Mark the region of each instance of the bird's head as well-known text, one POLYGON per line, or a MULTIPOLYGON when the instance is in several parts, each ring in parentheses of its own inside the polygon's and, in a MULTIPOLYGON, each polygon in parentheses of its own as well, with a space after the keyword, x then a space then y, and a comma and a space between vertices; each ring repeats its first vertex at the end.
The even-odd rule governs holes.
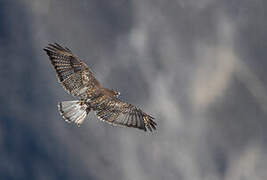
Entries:
POLYGON ((112 96, 118 97, 120 94, 120 92, 115 90, 111 90, 106 88, 101 89, 103 90, 103 92, 112 96))
POLYGON ((118 91, 113 90, 114 96, 118 97, 120 94, 120 92, 118 91))

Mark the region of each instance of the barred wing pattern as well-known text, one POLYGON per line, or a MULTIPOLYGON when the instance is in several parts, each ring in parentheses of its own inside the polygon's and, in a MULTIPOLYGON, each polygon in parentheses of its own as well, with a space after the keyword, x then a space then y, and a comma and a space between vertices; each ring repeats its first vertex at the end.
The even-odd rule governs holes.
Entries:
POLYGON ((118 125, 130 127, 137 128, 141 129, 145 131, 148 129, 151 131, 156 129, 156 125, 157 125, 153 120, 154 118, 149 115, 145 113, 141 110, 130 104, 124 102, 115 97, 111 97, 103 95, 94 100, 91 101, 91 105, 96 107, 96 114, 99 119, 114 125, 118 125))
POLYGON ((80 98, 80 100, 59 102, 58 109, 62 117, 68 121, 79 125, 82 124, 86 116, 91 110, 96 112, 96 114, 99 119, 114 125, 119 125, 129 127, 138 128, 145 131, 149 130, 151 131, 156 129, 156 124, 153 117, 152 117, 133 105, 126 103, 117 98, 119 92, 111 90, 101 87, 100 83, 96 79, 86 64, 79 60, 68 48, 60 46, 60 45, 56 43, 54 44, 50 44, 44 49, 49 57, 51 63, 56 71, 58 79, 66 91, 72 95, 80 98))
POLYGON ((81 98, 86 98, 87 94, 87 92, 91 90, 98 89, 100 86, 99 82, 96 79, 93 74, 89 69, 86 64, 85 64, 76 57, 68 48, 64 48, 58 44, 56 43, 54 44, 49 44, 49 46, 44 49, 49 57, 50 60, 57 73, 57 76, 59 81, 67 92, 74 96, 77 96, 81 98))

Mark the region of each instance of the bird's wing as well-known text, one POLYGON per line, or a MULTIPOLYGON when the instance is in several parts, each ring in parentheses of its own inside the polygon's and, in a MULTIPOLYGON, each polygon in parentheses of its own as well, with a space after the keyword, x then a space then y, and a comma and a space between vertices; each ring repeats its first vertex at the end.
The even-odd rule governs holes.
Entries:
POLYGON ((132 105, 122 101, 119 99, 115 97, 105 96, 107 95, 101 95, 103 96, 99 96, 96 98, 91 100, 91 105, 96 107, 96 114, 99 119, 112 124, 114 125, 118 125, 136 128, 138 128, 145 131, 148 129, 151 131, 156 129, 156 122, 152 121, 155 119, 153 117, 147 114, 140 109, 132 105))
POLYGON ((44 49, 49 57, 51 63, 55 69, 57 74, 58 79, 59 81, 67 92, 74 96, 77 96, 81 98, 86 98, 87 93, 96 89, 100 89, 100 84, 95 77, 92 72, 85 63, 84 63, 75 56, 71 51, 71 50, 66 47, 65 48, 56 43, 54 44, 50 44, 44 49))

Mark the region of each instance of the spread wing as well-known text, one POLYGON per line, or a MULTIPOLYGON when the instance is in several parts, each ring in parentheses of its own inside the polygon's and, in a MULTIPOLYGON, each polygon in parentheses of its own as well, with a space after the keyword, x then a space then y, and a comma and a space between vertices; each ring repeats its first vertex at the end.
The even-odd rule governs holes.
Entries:
POLYGON ((63 48, 63 47, 56 43, 54 44, 50 44, 44 49, 49 57, 50 60, 52 64, 56 71, 57 75, 59 81, 67 92, 74 96, 77 96, 81 98, 86 98, 88 92, 92 91, 95 89, 101 88, 99 83, 96 79, 93 74, 90 70, 87 65, 80 60, 67 48, 63 48))
POLYGON ((91 105, 96 107, 96 114, 99 119, 112 124, 115 125, 119 125, 141 129, 145 131, 148 129, 151 131, 156 129, 156 125, 157 125, 153 120, 154 118, 144 112, 140 109, 130 104, 124 102, 115 97, 105 96, 107 95, 103 95, 91 100, 91 105))

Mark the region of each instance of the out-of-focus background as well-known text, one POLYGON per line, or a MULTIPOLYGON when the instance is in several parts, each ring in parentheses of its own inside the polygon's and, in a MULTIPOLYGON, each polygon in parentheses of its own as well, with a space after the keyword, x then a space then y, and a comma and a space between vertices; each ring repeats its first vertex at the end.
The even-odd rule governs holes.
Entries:
POLYGON ((50 180, 54 179, 125 180, 161 180, 165 179, 194 180, 265 180, 267 176, 267 71, 267 0, 234 0, 230 1, 218 0, 177 0, 173 1, 151 0, 118 0, 114 1, 84 0, 77 1, 69 0, 0 0, 0 7, 0 142, 0 179, 27 179, 50 180), (64 122, 57 110, 57 102, 74 99, 63 90, 57 81, 55 73, 43 49, 47 44, 57 42, 68 47, 90 66, 103 86, 121 91, 121 99, 136 105, 155 117, 159 129, 154 133, 150 134, 134 129, 114 127, 99 121, 92 113, 80 128, 64 122))

